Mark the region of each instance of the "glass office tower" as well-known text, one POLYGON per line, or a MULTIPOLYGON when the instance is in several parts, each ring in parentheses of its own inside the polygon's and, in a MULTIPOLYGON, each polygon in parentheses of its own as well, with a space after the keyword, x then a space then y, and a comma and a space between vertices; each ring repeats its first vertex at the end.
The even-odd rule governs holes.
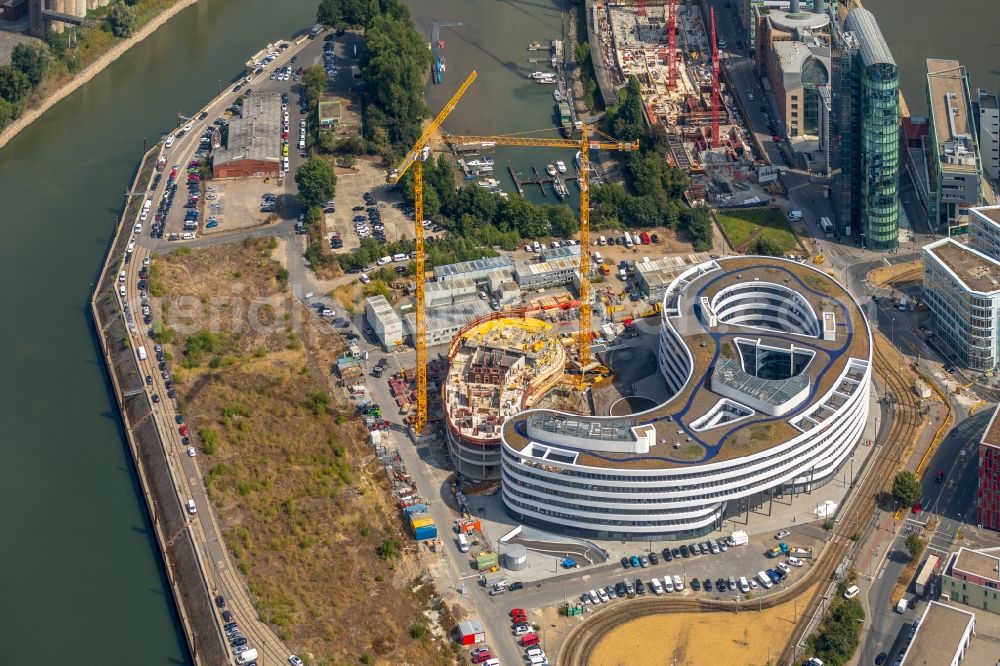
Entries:
POLYGON ((898 68, 871 12, 857 7, 849 13, 842 30, 835 30, 834 49, 834 84, 839 97, 835 105, 838 115, 835 125, 840 141, 835 159, 841 170, 835 200, 841 233, 857 235, 865 248, 881 251, 895 249, 898 243, 900 147, 899 82, 898 68))

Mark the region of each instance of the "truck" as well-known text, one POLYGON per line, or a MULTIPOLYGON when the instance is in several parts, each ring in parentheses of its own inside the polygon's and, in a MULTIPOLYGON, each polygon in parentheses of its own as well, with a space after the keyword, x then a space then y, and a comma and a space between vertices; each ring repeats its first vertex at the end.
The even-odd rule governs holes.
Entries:
POLYGON ((465 534, 459 533, 457 536, 457 542, 459 550, 464 553, 469 551, 469 543, 467 538, 465 534))
POLYGON ((241 665, 245 665, 254 662, 258 659, 258 653, 256 649, 252 648, 245 651, 236 657, 236 664, 241 665))
POLYGON ((820 217, 820 226, 822 230, 827 237, 832 237, 834 234, 834 230, 832 220, 828 217, 820 217))
POLYGON ((605 264, 601 264, 599 268, 600 273, 605 276, 609 276, 611 272, 611 269, 605 264))
POLYGON ((766 552, 766 556, 769 558, 774 558, 789 554, 789 547, 784 541, 780 541, 777 545, 766 552))
POLYGON ((804 548, 796 547, 791 549, 790 554, 795 557, 805 559, 811 559, 813 556, 813 552, 814 552, 812 548, 804 548))
POLYGON ((414 530, 414 536, 416 540, 436 539, 438 535, 436 525, 432 524, 416 527, 414 530))
POLYGON ((729 538, 729 544, 732 546, 736 546, 747 545, 749 542, 749 538, 747 532, 743 531, 734 531, 729 538))
POLYGON ((895 611, 901 614, 906 612, 908 605, 908 600, 904 597, 897 602, 895 607, 895 611))
POLYGON ((909 299, 905 296, 901 298, 898 303, 897 307, 900 312, 904 312, 908 309, 909 303, 909 299))
POLYGON ((138 358, 141 360, 146 360, 148 357, 147 353, 144 347, 145 346, 140 346, 137 348, 138 358))

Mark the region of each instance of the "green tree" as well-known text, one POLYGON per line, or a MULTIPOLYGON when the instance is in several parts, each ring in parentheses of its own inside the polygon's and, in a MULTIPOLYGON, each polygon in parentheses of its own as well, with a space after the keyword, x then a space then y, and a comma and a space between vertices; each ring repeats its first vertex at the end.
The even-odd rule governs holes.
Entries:
POLYGON ((0 129, 1 129, 14 119, 16 110, 13 104, 3 99, 0 99, 0 129))
POLYGON ((556 236, 567 238, 574 234, 579 228, 579 223, 573 211, 567 205, 551 205, 545 207, 551 233, 556 236))
POLYGON ((324 69, 320 66, 313 66, 306 69, 303 74, 302 79, 303 84, 306 88, 306 98, 309 104, 313 105, 320 100, 322 94, 326 89, 328 78, 324 69))
POLYGON ((712 246, 712 225, 710 216, 706 208, 701 207, 682 210, 680 214, 680 224, 685 227, 691 239, 693 246, 696 251, 708 251, 712 246))
POLYGON ((892 496, 899 504, 905 507, 911 506, 920 496, 922 491, 920 483, 915 474, 907 470, 898 473, 894 479, 892 487, 892 496))
POLYGON ((0 97, 15 105, 27 96, 31 89, 31 83, 27 76, 22 72, 9 65, 0 65, 0 97))
POLYGON ((925 542, 915 533, 910 533, 906 538, 905 545, 912 559, 918 559, 924 550, 925 542))
POLYGON ((298 188, 298 202, 305 208, 318 207, 335 196, 336 178, 332 167, 329 162, 323 159, 314 157, 309 159, 297 169, 295 178, 298 188))
POLYGON ((112 6, 107 18, 112 32, 116 36, 122 38, 126 38, 133 35, 137 26, 137 21, 135 10, 131 7, 123 3, 117 3, 112 6))
POLYGON ((637 78, 633 76, 629 80, 624 91, 619 93, 620 103, 608 110, 604 119, 606 129, 617 139, 626 140, 632 140, 644 137, 646 130, 646 123, 642 100, 640 83, 637 78))
POLYGON ((750 254, 769 256, 781 256, 784 254, 781 246, 772 239, 766 236, 761 236, 756 239, 752 246, 750 254))
POLYGON ((43 38, 54 57, 63 59, 69 47, 69 37, 72 31, 66 30, 62 32, 48 31, 43 38))
POLYGON ((380 8, 378 3, 374 3, 369 0, 324 0, 320 3, 317 13, 317 22, 332 27, 359 26, 366 26, 380 8))
POLYGON ((33 87, 37 86, 43 79, 52 59, 47 47, 41 43, 33 42, 29 43, 19 43, 14 46, 11 53, 11 66, 25 74, 33 87))

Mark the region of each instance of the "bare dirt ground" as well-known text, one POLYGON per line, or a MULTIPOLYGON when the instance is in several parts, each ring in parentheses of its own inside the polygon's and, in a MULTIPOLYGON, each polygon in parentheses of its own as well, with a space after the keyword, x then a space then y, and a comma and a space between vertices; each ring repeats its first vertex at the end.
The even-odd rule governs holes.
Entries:
MULTIPOLYGON (((795 626, 794 617, 796 610, 792 602, 759 612, 752 610, 753 601, 749 599, 740 613, 667 614, 644 617, 624 624, 607 635, 598 645, 589 659, 588 666, 632 666, 672 664, 691 666, 726 664, 739 664, 743 666, 765 666, 777 658, 795 626)), ((814 591, 810 587, 799 597, 806 600, 814 591)))
POLYGON ((451 626, 451 618, 430 610, 433 586, 425 584, 389 498, 384 472, 367 443, 366 434, 350 406, 331 393, 330 368, 344 344, 289 295, 273 256, 278 247, 272 238, 254 238, 244 242, 201 250, 178 250, 154 262, 156 290, 163 289, 168 357, 183 411, 198 451, 197 459, 235 562, 246 578, 261 618, 273 625, 278 634, 313 664, 441 664, 454 662, 454 650, 434 635, 451 626))
POLYGON ((918 260, 901 264, 876 268, 869 273, 868 280, 876 286, 887 288, 902 288, 922 281, 922 262, 918 260))

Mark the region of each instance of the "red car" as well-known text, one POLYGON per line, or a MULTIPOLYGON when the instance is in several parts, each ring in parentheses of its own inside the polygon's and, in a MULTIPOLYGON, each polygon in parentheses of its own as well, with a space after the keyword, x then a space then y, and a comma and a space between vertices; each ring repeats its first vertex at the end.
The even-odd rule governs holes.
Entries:
POLYGON ((518 608, 512 608, 509 614, 512 618, 516 615, 526 615, 526 611, 524 609, 518 608))
POLYGON ((913 514, 918 515, 922 512, 922 508, 920 500, 913 505, 912 510, 911 510, 913 514))
POLYGON ((776 143, 780 143, 781 141, 781 137, 776 135, 775 135, 771 137, 774 142, 776 143))
POLYGON ((289 135, 288 131, 282 131, 281 139, 287 140, 289 135))
POLYGON ((186 425, 180 425, 178 429, 181 436, 184 437, 188 436, 188 429, 186 425))

